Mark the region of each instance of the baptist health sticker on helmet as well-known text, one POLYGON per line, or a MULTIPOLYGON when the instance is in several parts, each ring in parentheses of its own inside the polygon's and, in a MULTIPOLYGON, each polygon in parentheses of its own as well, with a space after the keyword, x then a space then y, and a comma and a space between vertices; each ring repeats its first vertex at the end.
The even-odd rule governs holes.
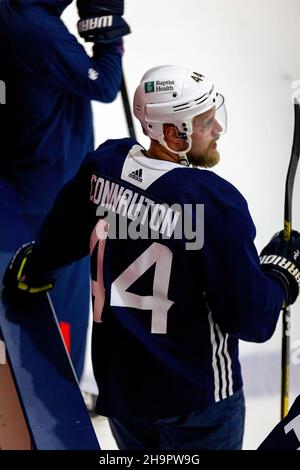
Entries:
POLYGON ((167 80, 163 81, 158 80, 154 81, 145 82, 145 93, 158 92, 163 92, 161 93, 167 92, 171 92, 175 90, 175 81, 173 80, 167 80))

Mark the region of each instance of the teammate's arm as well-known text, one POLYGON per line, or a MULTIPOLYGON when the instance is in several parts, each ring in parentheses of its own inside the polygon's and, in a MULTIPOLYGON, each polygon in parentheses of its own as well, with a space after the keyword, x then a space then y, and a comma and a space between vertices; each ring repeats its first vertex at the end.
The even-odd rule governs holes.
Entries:
POLYGON ((56 198, 53 208, 45 219, 40 229, 36 241, 21 246, 8 265, 4 276, 3 283, 7 288, 35 294, 49 290, 54 286, 58 273, 59 268, 89 254, 89 239, 96 219, 95 208, 89 203, 90 175, 89 165, 84 163, 75 177, 65 185, 56 198))
POLYGON ((120 88, 122 68, 121 59, 123 53, 122 38, 106 43, 98 43, 94 45, 92 58, 87 54, 84 48, 70 32, 59 18, 54 17, 39 21, 35 18, 29 18, 25 16, 23 30, 18 29, 11 50, 13 59, 17 67, 27 75, 38 81, 42 81, 50 86, 58 87, 75 95, 104 102, 110 102, 115 98, 120 88))
POLYGON ((36 241, 36 246, 49 266, 54 269, 59 268, 83 257, 89 253, 89 247, 90 235, 95 224, 96 216, 95 206, 90 203, 89 195, 90 191, 90 182, 91 172, 88 164, 83 163, 75 177, 66 184, 56 197, 53 207, 44 221, 38 233, 36 241))

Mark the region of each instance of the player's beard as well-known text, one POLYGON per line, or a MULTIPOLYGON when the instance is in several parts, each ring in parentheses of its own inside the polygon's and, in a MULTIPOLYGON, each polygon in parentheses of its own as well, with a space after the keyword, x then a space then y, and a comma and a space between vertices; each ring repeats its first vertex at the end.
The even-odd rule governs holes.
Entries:
POLYGON ((210 168, 214 166, 218 163, 220 159, 220 155, 217 149, 212 148, 216 142, 214 139, 209 145, 206 149, 200 152, 198 151, 192 151, 192 150, 188 153, 188 157, 189 161, 192 165, 204 168, 210 168))

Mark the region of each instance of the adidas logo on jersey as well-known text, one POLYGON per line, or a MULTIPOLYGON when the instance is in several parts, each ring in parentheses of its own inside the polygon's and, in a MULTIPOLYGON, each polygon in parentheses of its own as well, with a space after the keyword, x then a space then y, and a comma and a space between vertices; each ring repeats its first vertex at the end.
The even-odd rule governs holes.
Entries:
POLYGON ((143 170, 141 169, 137 169, 139 170, 135 170, 128 174, 128 177, 132 178, 139 182, 142 182, 143 180, 142 176, 143 174, 143 170))

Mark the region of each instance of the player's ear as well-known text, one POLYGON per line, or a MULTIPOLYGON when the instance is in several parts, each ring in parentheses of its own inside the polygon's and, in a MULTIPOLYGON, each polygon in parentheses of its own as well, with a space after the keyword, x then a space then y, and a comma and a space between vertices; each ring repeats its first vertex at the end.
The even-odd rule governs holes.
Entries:
POLYGON ((164 124, 163 128, 164 130, 164 137, 166 142, 168 143, 177 144, 181 143, 181 140, 179 136, 179 132, 177 128, 174 124, 164 124))

